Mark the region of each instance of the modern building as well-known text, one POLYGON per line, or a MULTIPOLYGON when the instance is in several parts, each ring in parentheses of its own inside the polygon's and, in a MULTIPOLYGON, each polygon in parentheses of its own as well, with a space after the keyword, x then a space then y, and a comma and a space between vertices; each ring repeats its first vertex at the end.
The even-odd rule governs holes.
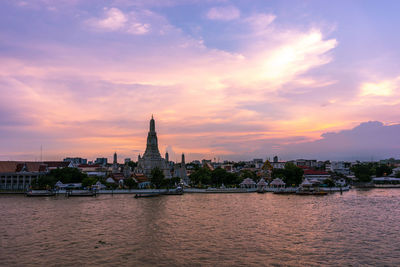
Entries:
POLYGON ((63 160, 65 162, 70 162, 76 166, 82 164, 87 164, 87 159, 82 158, 78 157, 68 157, 63 160))
POLYGON ((274 161, 270 163, 274 169, 284 169, 286 162, 279 161, 278 156, 274 156, 273 160, 274 161))
POLYGON ((350 173, 351 162, 337 161, 331 161, 331 162, 326 164, 326 171, 328 171, 340 173, 345 175, 349 175, 350 173))
POLYGON ((95 164, 104 165, 102 166, 107 165, 108 159, 106 158, 96 158, 95 162, 94 162, 95 164))
POLYGON ((318 166, 317 160, 298 159, 297 160, 291 161, 289 162, 293 162, 296 166, 301 167, 301 166, 310 168, 314 168, 318 166))
POLYGON ((260 159, 253 159, 253 164, 256 166, 254 167, 258 169, 262 167, 264 163, 264 160, 259 158, 260 159))
POLYGON ((162 158, 158 148, 158 142, 157 135, 155 129, 155 121, 153 115, 150 121, 150 125, 147 139, 147 143, 145 152, 142 157, 139 154, 138 159, 138 165, 135 171, 138 173, 144 174, 145 176, 150 177, 151 176, 151 172, 154 168, 158 167, 159 169, 163 171, 165 178, 171 178, 171 174, 170 169, 167 164, 166 160, 162 158))

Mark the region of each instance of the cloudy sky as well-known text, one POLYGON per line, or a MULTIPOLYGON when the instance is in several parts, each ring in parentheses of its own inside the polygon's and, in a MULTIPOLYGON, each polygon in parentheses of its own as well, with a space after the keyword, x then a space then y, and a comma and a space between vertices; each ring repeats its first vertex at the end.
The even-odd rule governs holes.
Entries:
POLYGON ((365 160, 400 156, 400 37, 398 30, 400 23, 400 1, 357 1, 283 0, 279 1, 131 0, 92 1, 88 0, 42 0, 14 1, 2 0, 0 6, 0 160, 39 160, 41 144, 44 159, 61 159, 67 156, 96 157, 110 157, 116 150, 122 162, 124 157, 135 158, 144 151, 150 116, 154 113, 161 154, 168 150, 172 160, 178 159, 183 151, 189 160, 207 158, 242 160, 278 156, 283 160, 298 158, 365 160))

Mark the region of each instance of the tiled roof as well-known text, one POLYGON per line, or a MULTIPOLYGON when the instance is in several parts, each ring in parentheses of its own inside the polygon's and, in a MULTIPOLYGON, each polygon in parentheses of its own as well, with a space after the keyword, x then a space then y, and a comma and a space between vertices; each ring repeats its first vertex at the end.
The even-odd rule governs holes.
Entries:
POLYGON ((26 166, 26 167, 25 171, 29 172, 33 172, 46 171, 46 166, 48 165, 41 162, 33 162, 13 161, 0 161, 0 173, 19 172, 23 170, 24 166, 26 166))
POLYGON ((114 173, 113 175, 112 173, 112 178, 117 181, 122 180, 125 178, 123 174, 119 173, 114 173))
POLYGON ((304 175, 328 175, 330 174, 324 171, 314 170, 310 169, 306 169, 305 171, 304 169, 304 175))
POLYGON ((0 161, 0 173, 13 172, 15 172, 16 171, 18 162, 14 161, 0 161))
POLYGON ((102 167, 98 164, 94 164, 92 165, 86 164, 81 164, 77 166, 79 167, 77 168, 91 168, 102 167))
POLYGON ((138 183, 146 182, 150 180, 143 174, 134 174, 134 177, 138 183))

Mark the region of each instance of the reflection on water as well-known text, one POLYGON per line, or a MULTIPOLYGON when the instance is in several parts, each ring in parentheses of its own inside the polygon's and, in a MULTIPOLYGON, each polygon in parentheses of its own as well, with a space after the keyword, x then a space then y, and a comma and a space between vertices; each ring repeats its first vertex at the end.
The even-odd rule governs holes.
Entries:
POLYGON ((236 265, 289 265, 293 266, 314 265, 383 265, 400 266, 400 189, 375 189, 370 191, 353 190, 342 195, 335 194, 324 197, 264 194, 186 194, 182 196, 163 196, 158 198, 134 199, 132 195, 102 195, 96 198, 28 198, 21 196, 0 196, 0 263, 4 266, 38 265, 42 266, 99 265, 115 265, 119 264, 133 266, 164 265, 186 265, 190 266, 209 265, 229 266, 236 265))

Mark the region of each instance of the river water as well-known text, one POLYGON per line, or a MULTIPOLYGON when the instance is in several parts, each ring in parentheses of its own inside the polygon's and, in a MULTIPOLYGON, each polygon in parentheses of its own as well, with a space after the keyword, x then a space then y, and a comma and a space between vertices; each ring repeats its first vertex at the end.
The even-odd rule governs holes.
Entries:
POLYGON ((27 266, 31 265, 48 266, 111 266, 263 266, 267 265, 284 266, 341 266, 345 265, 400 266, 400 189, 374 189, 369 191, 355 190, 323 196, 307 196, 264 194, 192 194, 136 199, 131 195, 102 195, 95 198, 68 198, 61 197, 31 198, 15 195, 0 195, 0 266, 27 266))

